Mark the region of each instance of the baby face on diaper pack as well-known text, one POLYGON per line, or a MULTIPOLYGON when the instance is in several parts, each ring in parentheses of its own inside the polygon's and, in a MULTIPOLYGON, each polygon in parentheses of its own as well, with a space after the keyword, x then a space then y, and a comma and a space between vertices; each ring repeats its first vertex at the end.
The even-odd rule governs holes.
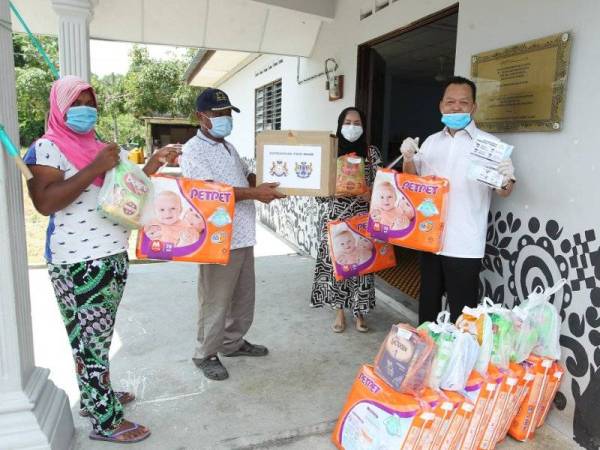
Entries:
POLYGON ((229 257, 234 199, 233 188, 222 184, 182 178, 175 178, 164 176, 153 176, 154 195, 144 212, 143 227, 139 234, 137 254, 140 259, 152 259, 224 264, 228 262, 229 257))
POLYGON ((366 230, 368 217, 365 213, 346 220, 333 221, 328 223, 330 252, 334 268, 334 275, 338 281, 350 277, 375 272, 395 265, 396 261, 393 249, 390 245, 375 241, 369 237, 366 230))
POLYGON ((421 177, 414 175, 399 173, 391 169, 379 169, 376 175, 369 213, 368 231, 375 238, 391 244, 423 251, 436 252, 441 251, 447 197, 449 184, 446 179, 435 177, 421 177))

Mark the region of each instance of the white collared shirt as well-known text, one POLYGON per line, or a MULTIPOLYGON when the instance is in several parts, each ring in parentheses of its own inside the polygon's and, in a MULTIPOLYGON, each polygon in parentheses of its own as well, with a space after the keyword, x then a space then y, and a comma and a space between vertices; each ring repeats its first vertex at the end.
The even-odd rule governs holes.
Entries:
POLYGON ((494 136, 478 129, 472 120, 465 129, 457 130, 453 138, 447 128, 428 137, 415 157, 415 163, 418 174, 423 176, 434 175, 445 178, 449 180, 449 190, 446 221, 443 246, 440 254, 445 256, 467 258, 482 258, 485 253, 487 222, 491 201, 492 189, 476 181, 469 179, 467 175, 470 162, 470 153, 473 148, 474 140, 479 136, 494 140, 498 140, 494 136))
MULTIPOLYGON (((250 172, 232 144, 226 141, 222 143, 213 140, 205 136, 199 129, 197 135, 186 142, 183 147, 180 159, 180 164, 183 176, 187 178, 205 180, 211 180, 227 184, 236 187, 245 188, 249 187, 248 176, 250 172)), ((233 232, 231 249, 250 247, 256 245, 255 216, 255 207, 253 199, 236 202, 233 223, 233 232)))

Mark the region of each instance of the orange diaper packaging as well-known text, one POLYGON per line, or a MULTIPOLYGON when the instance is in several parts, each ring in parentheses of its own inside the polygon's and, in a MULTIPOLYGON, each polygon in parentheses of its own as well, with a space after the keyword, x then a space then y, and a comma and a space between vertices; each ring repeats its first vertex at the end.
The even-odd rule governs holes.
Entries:
MULTIPOLYGON (((423 449, 438 449, 444 434, 448 432, 451 420, 459 405, 456 398, 452 399, 443 391, 426 388, 418 397, 426 402, 432 410, 434 417, 430 427, 425 430, 420 442, 423 449)), ((460 397, 460 393, 455 395, 460 397)))
MULTIPOLYGON (((540 412, 545 396, 549 397, 547 391, 550 380, 554 372, 555 362, 550 359, 532 355, 521 364, 533 370, 534 378, 520 407, 509 428, 508 434, 515 439, 521 441, 525 441, 531 439, 535 432, 539 420, 541 416, 540 412)), ((552 399, 550 398, 548 405, 552 399)))
POLYGON ((139 259, 167 260, 201 263, 227 264, 229 259, 234 209, 235 202, 233 188, 225 184, 158 175, 152 177, 153 197, 147 203, 142 220, 143 229, 139 231, 136 253, 139 259))
POLYGON ((449 183, 447 179, 436 177, 421 177, 414 175, 399 173, 391 169, 379 169, 375 179, 370 205, 368 230, 373 238, 399 246, 413 249, 436 253, 442 250, 447 198, 449 189, 449 183))
POLYGON ((508 411, 513 403, 518 390, 520 378, 524 375, 524 369, 519 367, 517 370, 509 369, 500 369, 505 376, 503 381, 498 390, 496 402, 493 408, 487 425, 483 433, 481 441, 479 445, 479 449, 484 450, 490 450, 495 448, 497 435, 504 425, 503 420, 506 411, 508 411))
POLYGON ((367 192, 368 188, 365 177, 365 162, 363 158, 354 153, 350 153, 337 158, 336 187, 335 196, 356 196, 361 195, 367 192))
POLYGON ((332 434, 332 441, 339 450, 394 450, 413 447, 403 447, 408 436, 418 436, 424 425, 423 420, 419 420, 420 415, 428 413, 426 405, 421 404, 414 396, 399 393, 388 386, 376 375, 372 366, 363 365, 359 371, 332 434))
POLYGON ((538 413, 538 417, 536 421, 536 425, 538 428, 543 425, 547 416, 555 396, 559 388, 561 379, 565 372, 563 367, 558 362, 554 362, 549 375, 549 381, 543 396, 538 413))
POLYGON ((396 391, 418 393, 424 389, 431 369, 435 348, 434 342, 425 330, 418 330, 406 324, 395 324, 391 329, 381 346, 375 360, 375 372, 396 391))
POLYGON ((376 272, 396 265, 396 258, 392 245, 378 241, 369 237, 367 232, 368 214, 361 214, 345 220, 332 221, 328 223, 329 247, 332 259, 335 277, 338 281, 351 277, 376 272))
POLYGON ((463 450, 472 450, 476 449, 482 437, 488 422, 497 397, 497 391, 504 377, 497 368, 490 364, 487 374, 483 376, 477 372, 473 371, 468 381, 463 394, 474 404, 474 410, 459 447, 463 450))
POLYGON ((438 435, 431 448, 443 450, 448 449, 456 449, 467 429, 474 409, 474 404, 463 395, 454 391, 443 391, 449 399, 455 406, 454 412, 448 425, 447 429, 442 429, 438 435))

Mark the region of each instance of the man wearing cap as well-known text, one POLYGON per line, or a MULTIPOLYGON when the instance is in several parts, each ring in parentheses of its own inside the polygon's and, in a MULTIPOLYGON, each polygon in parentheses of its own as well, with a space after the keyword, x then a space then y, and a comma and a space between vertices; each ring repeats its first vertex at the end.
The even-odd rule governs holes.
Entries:
POLYGON ((200 131, 183 146, 180 162, 183 176, 187 178, 216 181, 233 186, 236 200, 230 260, 226 266, 211 264, 199 265, 198 286, 199 310, 197 343, 193 361, 210 380, 225 380, 229 374, 218 358, 218 352, 227 357, 242 356, 265 356, 268 352, 266 347, 249 343, 244 338, 253 321, 255 298, 254 246, 256 242, 255 233, 255 200, 267 203, 285 196, 276 190, 278 183, 266 183, 256 186, 256 178, 239 156, 233 145, 225 140, 232 130, 232 110, 239 113, 239 109, 232 106, 226 93, 217 89, 206 89, 196 99, 196 115, 200 124, 200 131))

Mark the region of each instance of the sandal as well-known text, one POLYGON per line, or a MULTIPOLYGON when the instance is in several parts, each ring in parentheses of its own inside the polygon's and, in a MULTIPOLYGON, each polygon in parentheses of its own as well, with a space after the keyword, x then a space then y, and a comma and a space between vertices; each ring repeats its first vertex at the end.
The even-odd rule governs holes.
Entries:
POLYGON ((99 434, 94 432, 90 433, 89 438, 92 440, 104 441, 118 443, 134 443, 139 442, 149 437, 151 433, 151 431, 142 425, 131 422, 125 421, 116 431, 108 435, 99 434), (136 437, 128 438, 120 438, 128 433, 134 432, 138 430, 145 430, 144 432, 136 437), (124 429, 120 429, 122 426, 129 424, 124 429))
POLYGON ((339 313, 334 323, 332 326, 332 329, 334 333, 343 333, 346 327, 345 317, 342 315, 340 316, 339 313), (342 320, 338 320, 339 316, 342 320))
MULTIPOLYGON (((115 391, 115 394, 117 398, 122 405, 125 405, 132 402, 136 399, 135 395, 132 393, 124 391, 115 391)), ((85 408, 81 408, 79 411, 79 415, 82 417, 89 417, 90 415, 89 411, 85 408)))
POLYGON ((201 359, 192 358, 194 363, 197 367, 201 369, 205 377, 211 380, 218 381, 228 379, 229 375, 226 369, 222 364, 217 355, 212 356, 201 359))
POLYGON ((365 333, 369 331, 368 325, 364 324, 364 318, 360 317, 358 317, 356 321, 356 330, 362 333, 365 333))

